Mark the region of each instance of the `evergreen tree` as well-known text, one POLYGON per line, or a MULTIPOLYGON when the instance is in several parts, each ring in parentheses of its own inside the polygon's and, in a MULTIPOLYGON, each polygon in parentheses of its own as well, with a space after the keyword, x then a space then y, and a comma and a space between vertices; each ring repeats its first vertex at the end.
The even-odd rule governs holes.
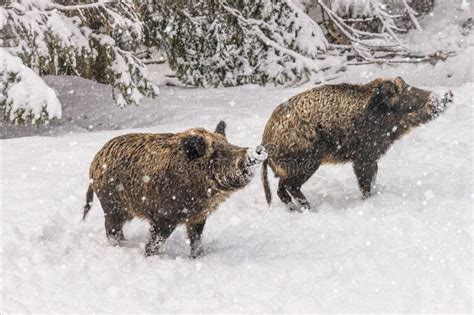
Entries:
POLYGON ((165 0, 150 1, 148 9, 150 13, 152 27, 156 28, 163 46, 167 52, 170 65, 176 72, 178 78, 186 84, 201 86, 230 86, 251 83, 260 84, 273 83, 278 84, 295 83, 307 78, 329 65, 321 60, 328 44, 318 25, 288 0, 200 0, 196 1, 182 0, 177 1, 165 0))
POLYGON ((61 105, 54 91, 46 85, 44 81, 32 70, 24 65, 20 58, 12 56, 6 49, 0 47, 0 115, 10 121, 19 124, 29 121, 34 123, 39 122, 46 122, 50 119, 55 118, 61 118, 61 105))
MULTIPOLYGON (((142 23, 132 0, 123 0, 111 1, 99 0, 95 2, 85 1, 79 4, 75 1, 29 0, 12 0, 0 9, 0 39, 10 54, 20 57, 24 65, 32 69, 41 76, 55 74, 76 75, 113 86, 113 94, 117 105, 122 107, 131 104, 138 104, 143 96, 155 96, 159 90, 147 77, 146 70, 141 61, 134 56, 134 49, 142 44, 144 40, 142 23)), ((11 81, 12 76, 3 71, 1 75, 4 89, 4 96, 0 104, 0 109, 7 119, 19 121, 29 120, 24 111, 18 112, 17 116, 22 118, 17 120, 11 110, 16 106, 5 96, 16 81, 11 81)), ((48 108, 45 104, 42 120, 48 120, 48 108)), ((40 121, 31 115, 30 120, 36 122, 40 121)))

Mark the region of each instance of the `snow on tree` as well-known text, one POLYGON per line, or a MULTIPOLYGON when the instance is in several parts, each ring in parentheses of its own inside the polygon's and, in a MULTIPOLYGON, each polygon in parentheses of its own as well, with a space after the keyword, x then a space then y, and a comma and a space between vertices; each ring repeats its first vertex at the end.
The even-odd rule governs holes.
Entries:
POLYGON ((388 63, 436 61, 448 57, 451 53, 441 52, 435 52, 429 55, 417 54, 405 46, 400 34, 407 32, 409 28, 414 27, 421 30, 417 17, 421 14, 415 10, 419 10, 422 14, 426 14, 433 7, 433 0, 424 0, 418 1, 406 0, 304 0, 305 11, 312 16, 317 16, 316 21, 321 25, 330 44, 330 48, 352 52, 347 56, 356 60, 348 64, 356 64, 376 62, 381 63, 388 63))
POLYGON ((0 115, 17 124, 27 121, 38 122, 47 122, 53 118, 61 118, 61 106, 54 91, 46 85, 46 83, 32 70, 24 65, 21 59, 13 56, 4 48, 0 48, 0 115))
POLYGON ((147 77, 146 69, 141 61, 134 56, 134 50, 143 43, 143 25, 132 0, 120 0, 114 1, 100 0, 75 4, 76 1, 26 0, 8 1, 6 6, 0 8, 0 43, 12 54, 21 58, 24 64, 40 75, 53 75, 62 74, 79 76, 112 86, 114 98, 118 106, 122 107, 131 104, 138 104, 144 96, 155 96, 159 90, 147 77))
MULTIPOLYGON (((415 62, 436 60, 445 58, 444 54, 416 55, 405 46, 399 34, 405 31, 399 17, 404 16, 414 27, 421 29, 417 20, 418 10, 423 13, 429 12, 434 0, 325 0, 149 0, 145 1, 127 0, 2 0, 4 6, 0 8, 0 44, 10 54, 18 57, 39 76, 64 74, 79 76, 112 86, 114 99, 120 107, 139 103, 144 96, 156 96, 158 88, 148 79, 144 62, 137 56, 149 58, 157 51, 166 54, 169 63, 178 78, 187 85, 200 86, 230 86, 244 84, 293 84, 310 80, 317 82, 331 79, 348 64, 357 64, 375 62, 415 62), (308 11, 310 7, 319 9, 322 20, 314 19, 308 11), (398 11, 393 9, 397 3, 398 11)), ((14 82, 11 76, 2 76, 2 88, 11 87, 14 82)), ((13 117, 10 110, 6 119, 22 122, 25 116, 13 117)), ((41 117, 47 118, 49 107, 45 106, 41 117)), ((34 113, 36 109, 24 108, 27 104, 22 105, 26 113, 34 113)), ((41 122, 32 114, 31 121, 41 122)), ((49 113, 52 118, 57 114, 49 113)))
POLYGON ((156 0, 151 2, 148 8, 155 28, 167 53, 170 65, 176 72, 177 77, 186 84, 201 86, 230 86, 251 83, 260 84, 273 83, 277 84, 294 83, 304 80, 338 63, 324 55, 328 43, 318 25, 289 0, 259 0, 255 1, 245 0, 206 0, 192 1, 156 0))

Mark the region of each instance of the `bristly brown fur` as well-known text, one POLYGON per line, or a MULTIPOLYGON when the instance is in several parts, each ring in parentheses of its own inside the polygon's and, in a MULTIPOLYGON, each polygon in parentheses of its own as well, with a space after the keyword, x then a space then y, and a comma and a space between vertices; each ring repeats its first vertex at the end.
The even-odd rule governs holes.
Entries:
MULTIPOLYGON (((117 137, 107 142, 96 155, 90 167, 91 188, 100 201, 106 217, 106 232, 108 237, 117 243, 123 238, 122 227, 124 223, 134 217, 145 219, 152 224, 152 239, 147 246, 147 255, 154 255, 164 241, 178 224, 183 223, 187 225, 191 241, 192 255, 197 256, 200 250, 197 245, 207 216, 212 212, 234 191, 242 187, 248 182, 249 178, 240 176, 242 161, 246 156, 246 149, 230 145, 225 138, 225 125, 222 121, 214 133, 198 128, 175 134, 129 134, 117 137)), ((90 207, 91 198, 88 193, 88 202, 86 207, 90 207)))
MULTIPOLYGON (((93 181, 92 185, 96 193, 101 194, 101 191, 112 189, 128 206, 126 211, 133 215, 149 220, 153 220, 155 216, 167 215, 174 210, 181 210, 188 206, 187 210, 199 214, 204 207, 209 212, 215 210, 216 206, 226 198, 228 194, 218 194, 208 201, 208 189, 217 193, 221 189, 217 188, 215 182, 211 180, 203 167, 196 166, 195 162, 188 159, 179 144, 188 135, 199 135, 206 138, 209 143, 218 136, 201 129, 193 129, 186 132, 175 134, 130 134, 114 138, 96 155, 90 169, 90 177, 93 181), (165 213, 161 214, 154 213, 161 207, 165 213), (175 191, 178 186, 181 191, 175 191), (175 198, 171 198, 175 192, 175 198)), ((195 221, 196 217, 188 213, 184 216, 189 221, 195 221)), ((204 161, 206 156, 201 157, 204 161)))
MULTIPOLYGON (((300 190, 301 185, 308 180, 321 164, 353 162, 360 187, 365 197, 369 196, 377 168, 377 160, 386 152, 393 142, 414 127, 433 118, 433 107, 430 102, 431 93, 407 85, 400 77, 392 79, 377 79, 366 84, 349 84, 325 85, 308 90, 291 98, 276 108, 267 123, 264 131, 262 143, 268 150, 268 164, 280 181, 278 191, 279 198, 292 208, 294 200, 298 207, 310 207, 300 190)), ((267 191, 264 178, 266 196, 272 196, 267 191)))

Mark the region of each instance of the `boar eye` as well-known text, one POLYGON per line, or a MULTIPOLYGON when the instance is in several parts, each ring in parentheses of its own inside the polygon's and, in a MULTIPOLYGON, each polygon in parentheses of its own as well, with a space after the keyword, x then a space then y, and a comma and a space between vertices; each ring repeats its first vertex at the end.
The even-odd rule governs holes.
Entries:
POLYGON ((222 157, 222 153, 218 150, 214 149, 214 150, 210 157, 211 162, 216 162, 220 158, 222 157))
POLYGON ((371 107, 376 109, 387 110, 393 110, 393 98, 397 95, 398 91, 398 87, 393 82, 389 81, 385 81, 373 92, 375 92, 371 100, 371 107))
POLYGON ((192 160, 196 159, 205 155, 207 149, 207 145, 203 137, 195 135, 193 135, 185 138, 181 140, 182 147, 185 152, 186 156, 191 160, 192 160))
POLYGON ((395 94, 400 94, 402 90, 402 87, 398 85, 394 85, 395 91, 394 95, 395 94))

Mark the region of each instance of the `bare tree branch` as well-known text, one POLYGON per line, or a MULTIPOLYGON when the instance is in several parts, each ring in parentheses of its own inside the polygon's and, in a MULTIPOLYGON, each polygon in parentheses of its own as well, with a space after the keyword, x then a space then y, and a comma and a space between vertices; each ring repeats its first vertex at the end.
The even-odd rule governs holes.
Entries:
POLYGON ((416 17, 417 13, 416 11, 407 4, 406 0, 402 0, 402 2, 404 5, 410 18, 417 30, 422 31, 422 29, 416 17))
POLYGON ((56 3, 48 3, 49 6, 57 9, 63 11, 68 11, 79 10, 95 8, 101 7, 113 2, 112 0, 98 0, 97 2, 85 4, 71 5, 63 5, 56 3))

